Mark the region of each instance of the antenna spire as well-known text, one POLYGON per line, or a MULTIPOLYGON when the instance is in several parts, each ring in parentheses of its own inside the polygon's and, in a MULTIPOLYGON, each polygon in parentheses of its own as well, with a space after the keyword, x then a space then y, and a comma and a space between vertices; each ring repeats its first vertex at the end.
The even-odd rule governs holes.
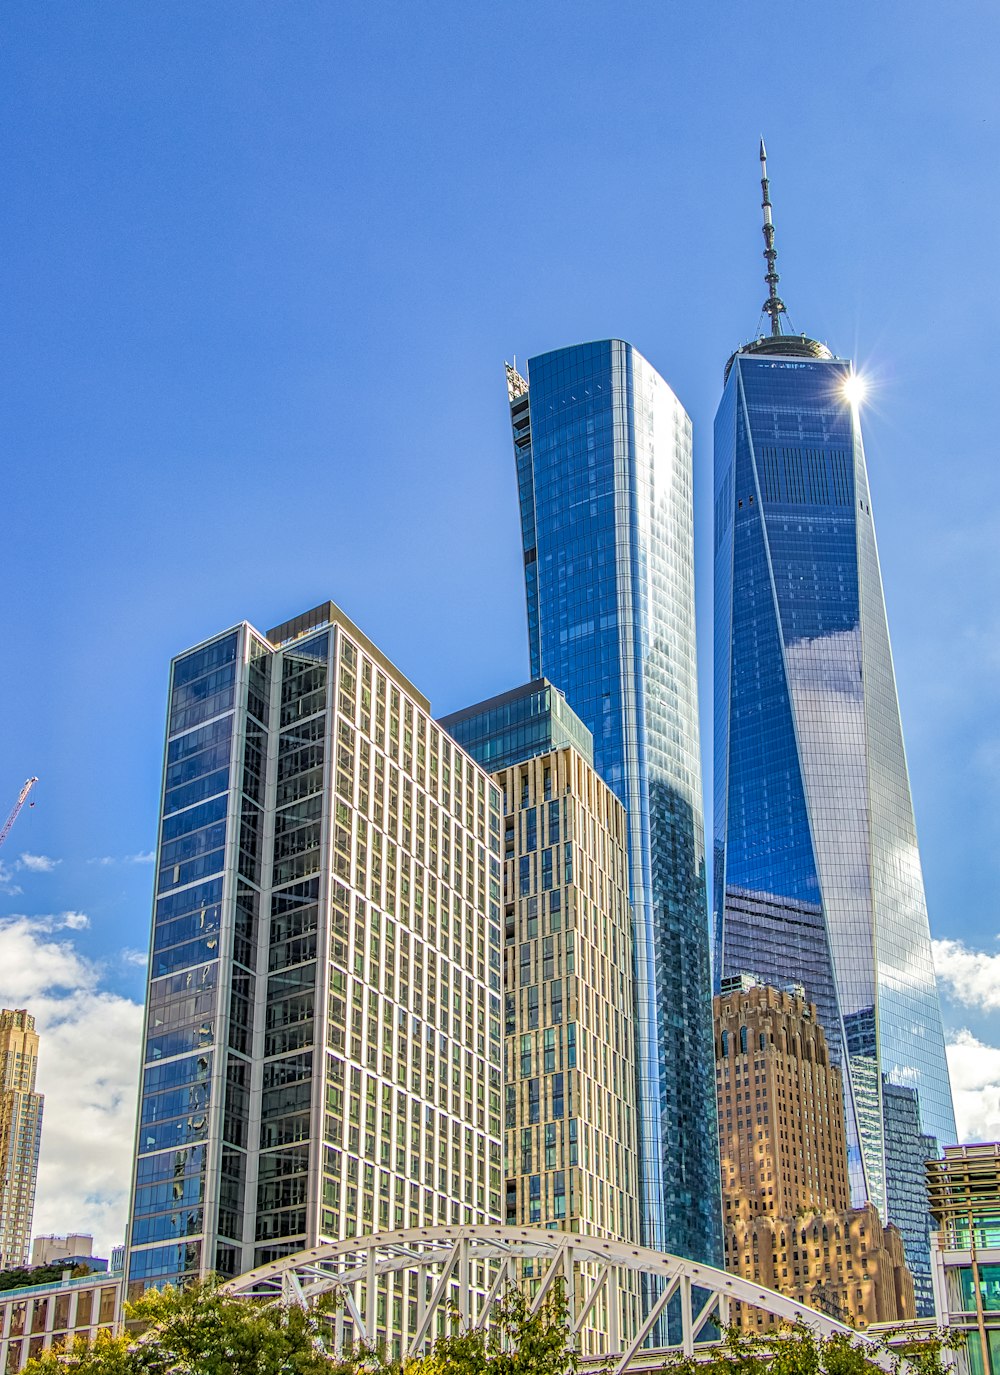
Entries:
POLYGON ((780 316, 787 313, 784 303, 778 295, 777 290, 779 275, 775 268, 777 254, 774 244, 774 230, 767 172, 765 143, 761 137, 759 154, 761 167, 762 202, 763 220, 763 234, 765 245, 764 255, 767 265, 765 280, 768 285, 768 298, 761 309, 770 316, 772 337, 778 337, 782 334, 780 316))

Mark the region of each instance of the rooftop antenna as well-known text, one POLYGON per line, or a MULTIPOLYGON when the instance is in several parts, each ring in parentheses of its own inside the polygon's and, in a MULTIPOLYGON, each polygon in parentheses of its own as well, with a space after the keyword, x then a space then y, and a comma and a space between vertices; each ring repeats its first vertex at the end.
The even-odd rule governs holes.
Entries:
POLYGON ((767 263, 767 272, 764 277, 768 285, 768 297, 761 309, 770 316, 771 326, 770 332, 772 337, 778 337, 782 334, 780 319, 781 314, 787 314, 785 305, 777 293, 779 275, 775 269, 777 254, 774 244, 774 230, 767 172, 765 143, 761 137, 759 151, 761 170, 763 233, 765 244, 764 256, 767 263))

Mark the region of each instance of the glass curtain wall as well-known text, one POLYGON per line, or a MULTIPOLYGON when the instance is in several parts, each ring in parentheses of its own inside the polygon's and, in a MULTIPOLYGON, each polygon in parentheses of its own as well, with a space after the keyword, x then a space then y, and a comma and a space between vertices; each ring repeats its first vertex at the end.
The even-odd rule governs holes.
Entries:
POLYGON ((694 619, 691 431, 689 418, 666 383, 629 344, 613 339, 562 349, 530 360, 527 380, 509 369, 508 379, 522 524, 531 670, 553 682, 594 735, 594 767, 627 808, 629 827, 630 890, 635 914, 636 1010, 642 1229, 645 1243, 710 1263, 721 1261, 719 1201, 694 619))
POLYGON ((904 1225, 908 1260, 925 1307, 931 1297, 926 1240, 926 1200, 914 1148, 902 1149, 900 1100, 886 1086, 916 1090, 910 1137, 928 1132, 942 1142, 954 1139, 955 1128, 913 818, 860 429, 844 387, 852 366, 844 360, 796 356, 739 354, 735 355, 716 421, 715 458, 716 715, 715 722, 715 938, 719 976, 754 973, 765 980, 801 982, 823 1017, 831 1054, 846 1071, 845 1096, 852 1195, 904 1225))

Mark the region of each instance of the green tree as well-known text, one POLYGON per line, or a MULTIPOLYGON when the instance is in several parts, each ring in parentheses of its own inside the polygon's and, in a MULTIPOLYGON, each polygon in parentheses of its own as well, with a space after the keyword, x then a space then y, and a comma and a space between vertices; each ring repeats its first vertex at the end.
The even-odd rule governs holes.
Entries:
POLYGON ((745 1333, 735 1326, 726 1329, 722 1340, 709 1357, 693 1358, 680 1355, 670 1357, 662 1366, 663 1375, 885 1375, 885 1367, 874 1357, 881 1356, 893 1371, 899 1371, 905 1362, 914 1375, 946 1375, 945 1353, 962 1345, 961 1335, 940 1330, 908 1340, 899 1345, 880 1338, 875 1344, 856 1333, 848 1332, 822 1337, 798 1321, 795 1325, 769 1333, 745 1333))
POLYGON ((80 1338, 66 1352, 49 1351, 27 1362, 26 1375, 64 1375, 68 1370, 83 1375, 194 1375, 331 1375, 331 1364, 323 1348, 324 1318, 321 1310, 311 1311, 224 1294, 217 1283, 210 1282, 181 1290, 148 1291, 127 1310, 129 1319, 145 1326, 141 1336, 100 1334, 93 1347, 80 1338))
POLYGON ((93 1347, 81 1338, 67 1350, 46 1352, 26 1363, 25 1375, 231 1375, 577 1375, 577 1357, 571 1347, 564 1294, 558 1285, 534 1315, 520 1289, 511 1289, 496 1305, 488 1332, 461 1332, 456 1314, 453 1331, 438 1339, 428 1355, 399 1365, 374 1348, 358 1346, 340 1360, 328 1355, 323 1343, 331 1333, 330 1312, 321 1305, 311 1310, 224 1294, 217 1283, 210 1282, 183 1290, 148 1291, 126 1311, 131 1322, 145 1326, 141 1335, 100 1333, 93 1347))
POLYGON ((438 1339, 427 1356, 408 1361, 402 1375, 576 1375, 578 1359, 570 1340, 567 1304, 562 1283, 557 1282, 536 1313, 531 1313, 529 1299, 521 1289, 512 1287, 496 1302, 488 1331, 455 1331, 438 1339))

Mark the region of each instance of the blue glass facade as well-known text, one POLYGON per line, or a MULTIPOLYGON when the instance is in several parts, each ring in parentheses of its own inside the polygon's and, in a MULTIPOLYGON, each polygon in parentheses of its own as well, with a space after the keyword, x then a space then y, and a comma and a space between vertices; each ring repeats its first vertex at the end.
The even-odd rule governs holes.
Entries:
POLYGON ((507 371, 521 515, 531 671, 554 682, 594 736, 594 766, 626 807, 629 821, 630 890, 635 916, 637 1072, 640 1121, 641 1218, 644 1243, 714 1264, 721 1261, 719 1194, 694 621, 691 430, 687 415, 663 379, 629 344, 614 339, 562 349, 530 360, 528 380, 507 371))
POLYGON ((244 625, 174 660, 171 676, 130 1241, 129 1280, 133 1287, 186 1281, 212 1269, 231 1275, 239 1270, 246 1184, 251 1045, 256 959, 255 935, 259 908, 261 808, 268 708, 267 676, 262 666, 269 648, 244 625))
POLYGON ((917 843, 902 739, 860 426, 844 387, 852 367, 808 341, 792 339, 738 352, 731 362, 715 430, 715 931, 717 975, 751 972, 765 980, 800 981, 821 1012, 832 1055, 844 1069, 849 1161, 854 1202, 870 1201, 902 1229, 917 1282, 926 1265, 926 1230, 914 1225, 921 1201, 900 1202, 899 1192, 913 1172, 901 1144, 903 1113, 887 1115, 888 1085, 915 1090, 924 1131, 943 1142, 954 1140, 955 1128, 917 843))
POLYGON ((443 718, 438 722, 483 768, 492 773, 551 751, 567 747, 574 747, 589 764, 593 765, 593 744, 591 734, 555 688, 543 678, 443 718))

